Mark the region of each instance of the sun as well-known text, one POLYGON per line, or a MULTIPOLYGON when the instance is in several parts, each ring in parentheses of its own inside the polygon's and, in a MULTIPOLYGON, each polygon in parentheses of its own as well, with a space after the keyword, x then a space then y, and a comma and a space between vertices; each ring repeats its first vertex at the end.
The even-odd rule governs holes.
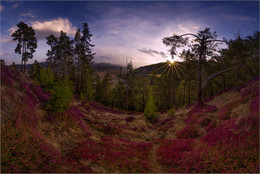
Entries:
POLYGON ((166 63, 165 61, 164 64, 159 68, 157 70, 158 72, 161 68, 162 69, 164 70, 159 74, 162 74, 166 72, 167 73, 167 77, 171 71, 171 73, 176 73, 179 78, 180 78, 180 76, 179 71, 183 73, 182 68, 179 66, 184 66, 182 65, 177 61, 173 58, 171 57, 167 57, 166 63))
POLYGON ((167 62, 169 65, 170 66, 174 64, 175 64, 176 60, 175 62, 174 58, 172 58, 168 57, 167 60, 167 62))

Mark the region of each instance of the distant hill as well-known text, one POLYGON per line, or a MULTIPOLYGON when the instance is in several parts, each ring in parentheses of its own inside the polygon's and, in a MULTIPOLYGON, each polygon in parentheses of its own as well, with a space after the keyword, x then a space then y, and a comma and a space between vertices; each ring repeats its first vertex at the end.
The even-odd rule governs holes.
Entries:
POLYGON ((160 62, 162 63, 153 64, 140 67, 136 69, 135 70, 140 74, 150 74, 154 72, 158 74, 162 72, 163 71, 162 67, 166 64, 164 62, 160 62))

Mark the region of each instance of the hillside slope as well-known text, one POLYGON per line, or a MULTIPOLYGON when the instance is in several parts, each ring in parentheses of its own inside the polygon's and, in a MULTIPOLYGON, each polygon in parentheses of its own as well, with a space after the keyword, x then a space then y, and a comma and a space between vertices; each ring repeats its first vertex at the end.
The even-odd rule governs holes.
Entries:
POLYGON ((95 102, 85 102, 74 99, 66 113, 58 114, 48 113, 45 109, 46 102, 51 98, 50 94, 44 91, 31 80, 14 69, 4 66, 1 70, 1 132, 1 172, 107 172, 154 172, 158 173, 167 172, 259 172, 259 82, 258 78, 243 86, 228 91, 208 99, 204 105, 196 105, 188 109, 178 110, 175 117, 170 117, 166 114, 159 114, 158 122, 154 124, 148 123, 142 114, 136 114, 126 113, 109 108, 95 102))

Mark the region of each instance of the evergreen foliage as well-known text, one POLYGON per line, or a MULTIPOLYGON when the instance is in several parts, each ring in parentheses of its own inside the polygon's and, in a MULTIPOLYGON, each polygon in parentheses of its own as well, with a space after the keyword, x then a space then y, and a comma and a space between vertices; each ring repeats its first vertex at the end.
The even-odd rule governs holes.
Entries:
POLYGON ((52 111, 50 112, 55 112, 59 113, 63 112, 67 109, 68 109, 70 103, 73 96, 73 92, 72 85, 71 81, 70 81, 67 79, 63 80, 65 81, 55 83, 51 91, 51 96, 52 96, 47 105, 47 110, 52 111))
POLYGON ((18 43, 15 49, 15 53, 20 54, 22 54, 21 65, 21 71, 25 72, 25 69, 26 63, 28 60, 33 58, 33 52, 34 54, 36 47, 37 49, 37 40, 35 36, 35 32, 32 27, 30 27, 26 24, 24 22, 20 22, 17 26, 18 29, 10 36, 12 36, 14 41, 18 41, 18 43))
POLYGON ((50 67, 46 68, 42 68, 39 73, 39 75, 36 75, 36 79, 35 79, 38 84, 39 82, 39 84, 47 89, 52 89, 52 88, 54 84, 54 77, 53 73, 50 68, 50 67))
POLYGON ((168 116, 170 117, 174 117, 175 115, 175 109, 174 108, 170 108, 172 109, 168 110, 168 116))
POLYGON ((157 117, 156 112, 156 107, 154 98, 152 94, 150 92, 149 96, 146 106, 145 105, 144 115, 148 121, 152 122, 151 123, 155 122, 157 117))

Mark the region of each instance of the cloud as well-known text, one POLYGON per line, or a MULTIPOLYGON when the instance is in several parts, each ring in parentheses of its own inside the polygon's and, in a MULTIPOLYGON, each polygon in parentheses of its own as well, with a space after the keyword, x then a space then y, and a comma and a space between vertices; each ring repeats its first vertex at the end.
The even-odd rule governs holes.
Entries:
MULTIPOLYGON (((75 34, 77 30, 78 29, 74 26, 72 26, 72 25, 68 19, 58 18, 59 19, 55 19, 47 21, 42 22, 36 21, 31 21, 29 25, 32 26, 32 27, 35 31, 37 39, 44 39, 51 34, 56 35, 54 36, 58 37, 61 30, 65 32, 66 32, 66 34, 73 37, 75 34)), ((17 29, 17 27, 15 26, 10 28, 6 31, 8 31, 10 35, 16 31, 17 29)), ((28 15, 27 13, 26 15, 28 15)))
POLYGON ((164 58, 168 57, 167 56, 164 52, 161 51, 161 52, 155 50, 143 48, 144 49, 138 49, 139 51, 150 55, 154 57, 154 54, 159 55, 164 58))
POLYGON ((198 31, 198 30, 200 27, 196 25, 193 26, 192 24, 179 24, 177 25, 180 30, 186 33, 188 33, 198 31))
POLYGON ((0 5, 0 11, 1 13, 4 9, 4 6, 2 5, 0 5))
POLYGON ((36 37, 39 39, 45 39, 45 37, 51 34, 53 34, 58 37, 61 30, 65 32, 66 32, 66 34, 70 36, 74 36, 77 30, 77 29, 74 25, 73 27, 71 23, 68 19, 58 18, 59 19, 55 19, 47 21, 41 22, 37 21, 31 22, 32 29, 33 28, 36 32, 36 37))
POLYGON ((10 36, 6 35, 2 37, 1 38, 1 42, 6 43, 14 43, 14 42, 10 36))
POLYGON ((24 17, 28 17, 35 18, 35 16, 31 13, 33 12, 29 12, 27 13, 21 13, 20 16, 24 17))

